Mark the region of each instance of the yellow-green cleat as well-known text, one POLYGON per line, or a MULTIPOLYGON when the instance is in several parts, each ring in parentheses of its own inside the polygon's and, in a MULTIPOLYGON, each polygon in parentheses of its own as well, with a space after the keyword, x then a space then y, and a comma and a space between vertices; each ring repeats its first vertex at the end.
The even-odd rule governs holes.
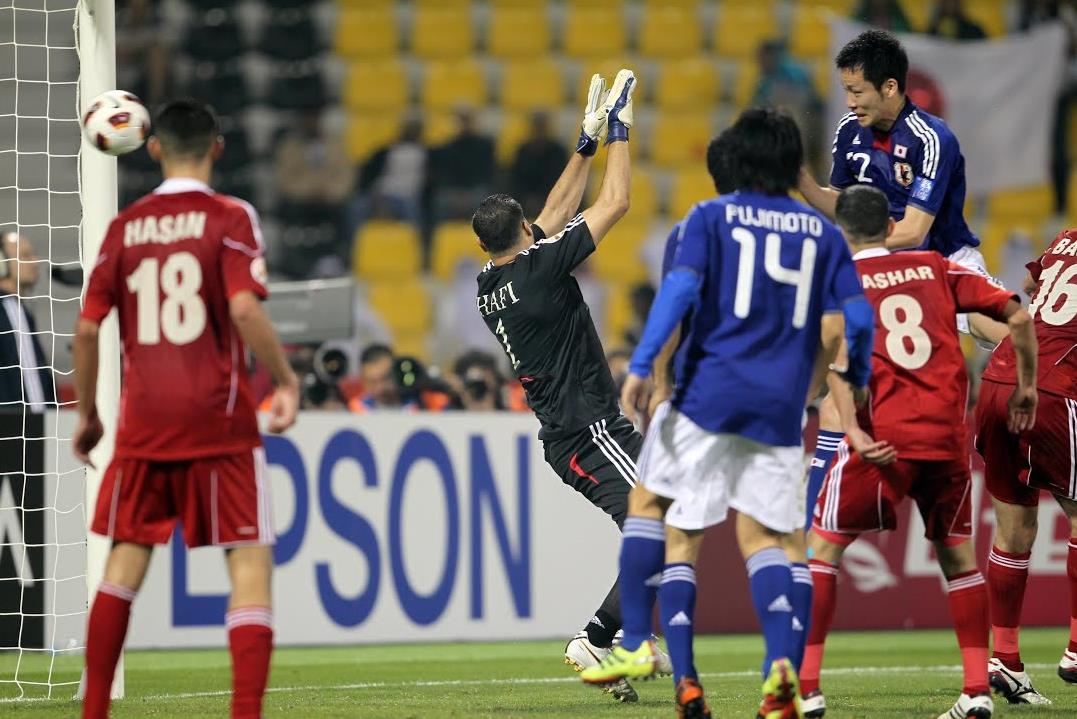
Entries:
POLYGON ((763 699, 757 715, 757 719, 802 719, 803 716, 799 699, 799 684, 796 671, 789 660, 783 658, 772 662, 768 676, 762 687, 763 699))
POLYGON ((619 645, 612 648, 599 664, 585 669, 581 673, 581 678, 586 684, 606 685, 621 679, 650 679, 657 675, 659 651, 652 640, 645 640, 636 651, 630 651, 619 645))

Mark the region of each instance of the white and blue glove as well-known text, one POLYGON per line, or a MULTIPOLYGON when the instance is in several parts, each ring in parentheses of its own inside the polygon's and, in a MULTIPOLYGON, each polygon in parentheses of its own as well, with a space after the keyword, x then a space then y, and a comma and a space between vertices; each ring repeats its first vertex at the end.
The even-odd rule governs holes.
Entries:
POLYGON ((600 74, 594 74, 591 79, 580 136, 575 151, 583 156, 593 156, 597 150, 599 145, 606 135, 607 129, 605 101, 606 101, 605 79, 600 74))
POLYGON ((633 123, 633 112, 632 95, 636 85, 636 79, 633 72, 628 69, 621 69, 618 73, 610 90, 607 95, 605 103, 606 119, 608 130, 607 144, 618 141, 628 141, 629 130, 633 123))

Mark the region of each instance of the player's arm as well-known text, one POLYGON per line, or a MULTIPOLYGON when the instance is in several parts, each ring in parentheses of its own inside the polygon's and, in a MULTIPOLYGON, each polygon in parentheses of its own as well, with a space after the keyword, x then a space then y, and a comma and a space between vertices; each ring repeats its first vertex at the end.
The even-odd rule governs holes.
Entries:
POLYGON ((1004 312, 1016 358, 1016 374, 1017 384, 1008 402, 1009 410, 1008 427, 1011 432, 1016 433, 1030 429, 1034 426, 1038 399, 1036 386, 1037 380, 1038 345, 1032 316, 1016 301, 1011 299, 1007 304, 1004 312))
POLYGON ((251 290, 241 290, 232 295, 229 301, 229 312, 232 320, 244 342, 251 350, 258 361, 268 369, 276 387, 270 409, 271 417, 268 429, 274 433, 281 433, 295 422, 299 403, 299 380, 287 361, 281 345, 259 298, 251 290))
POLYGON ((637 80, 631 70, 622 69, 618 73, 605 101, 607 129, 607 164, 599 194, 594 204, 582 213, 596 247, 616 222, 627 213, 629 206, 630 177, 629 130, 633 122, 633 106, 632 97, 637 80))
POLYGON ((806 167, 801 167, 798 179, 798 190, 804 197, 808 204, 825 215, 831 220, 835 218, 837 200, 840 190, 834 187, 821 187, 806 167))
POLYGON ((1034 293, 1038 286, 1038 281, 1032 277, 1031 272, 1026 272, 1026 275, 1022 283, 1022 288, 1026 296, 1030 296, 1034 293))
POLYGON ((910 204, 906 208, 905 214, 902 220, 896 222, 893 233, 886 239, 885 246, 891 250, 909 249, 919 247, 927 237, 935 218, 934 214, 910 204))
POLYGON ((682 331, 678 325, 672 332, 654 361, 654 389, 647 408, 647 416, 652 417, 660 403, 666 401, 672 396, 674 381, 672 371, 672 360, 680 343, 682 331))
POLYGON ((824 314, 821 322, 820 343, 817 352, 807 399, 809 404, 823 391, 831 367, 835 362, 841 346, 844 332, 844 319, 842 314, 837 312, 829 312, 824 314))
POLYGON ((604 77, 596 73, 591 79, 580 136, 575 151, 561 175, 549 194, 542 210, 534 223, 543 230, 546 236, 553 236, 560 232, 577 212, 585 190, 592 159, 607 131, 607 123, 604 105, 606 98, 604 77))
POLYGON ((76 391, 78 402, 78 425, 73 436, 74 453, 79 460, 93 467, 89 455, 103 435, 103 427, 97 413, 96 394, 98 375, 99 347, 99 322, 81 316, 77 323, 73 349, 76 391))
POLYGON ((829 394, 839 415, 841 430, 845 435, 850 447, 866 461, 879 465, 887 465, 897 460, 897 450, 886 440, 877 441, 861 428, 857 419, 856 396, 851 386, 840 371, 847 361, 847 346, 844 341, 840 341, 834 364, 826 379, 829 394))

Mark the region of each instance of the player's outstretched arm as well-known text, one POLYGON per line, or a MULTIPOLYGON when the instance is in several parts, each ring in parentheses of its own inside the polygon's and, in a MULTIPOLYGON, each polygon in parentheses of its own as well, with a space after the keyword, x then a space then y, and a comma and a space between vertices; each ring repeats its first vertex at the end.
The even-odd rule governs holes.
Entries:
POLYGON ((1018 302, 1011 300, 1007 305, 1005 311, 1006 319, 1016 356, 1016 374, 1017 384, 1009 400, 1008 428, 1011 432, 1016 433, 1030 429, 1034 426, 1038 398, 1036 386, 1037 382, 1038 345, 1032 317, 1018 302))
POLYGON ((859 426, 856 411, 856 401, 853 389, 840 371, 847 360, 847 345, 843 340, 839 345, 833 371, 829 372, 826 380, 831 398, 839 414, 841 427, 851 448, 870 464, 887 465, 897 460, 897 451, 890 443, 884 440, 877 441, 859 426))
POLYGON ((837 198, 841 191, 834 188, 820 186, 807 168, 802 166, 798 179, 798 189, 808 203, 814 208, 833 220, 835 216, 837 198))
POLYGON ((535 222, 547 236, 553 236, 561 231, 578 210, 587 182, 591 161, 600 143, 607 135, 607 122, 605 105, 606 97, 605 80, 600 74, 594 74, 591 79, 580 135, 575 151, 561 175, 549 194, 543 208, 535 222))
POLYGON ((892 250, 910 249, 918 247, 924 242, 936 217, 932 214, 912 205, 907 205, 903 219, 895 223, 894 231, 888 236, 885 242, 886 248, 892 250))
POLYGON ((672 359, 680 343, 681 337, 681 327, 676 327, 672 332, 656 358, 654 364, 654 388, 646 409, 648 418, 653 417, 658 405, 672 396, 674 385, 674 380, 671 370, 672 359))
POLYGON ((597 246, 615 223, 627 213, 629 207, 630 179, 629 130, 633 122, 633 110, 632 97, 636 84, 635 76, 630 70, 622 69, 618 74, 606 100, 608 131, 607 148, 608 152, 606 170, 598 197, 592 206, 583 211, 583 215, 594 242, 597 246))
POLYGON ((85 318, 80 318, 77 323, 74 348, 75 379, 78 402, 78 424, 73 437, 73 446, 76 457, 81 461, 92 466, 89 455, 103 435, 103 427, 97 413, 96 402, 96 392, 98 376, 99 340, 99 323, 85 318))
POLYGON ((824 389, 831 366, 835 364, 839 351, 842 347, 845 326, 843 314, 835 312, 824 314, 821 321, 820 344, 817 353, 807 399, 807 404, 813 402, 824 389))
POLYGON ((281 433, 295 422, 299 404, 299 381, 286 359, 278 338, 257 296, 249 290, 242 290, 233 295, 229 301, 229 310, 231 318, 246 345, 250 348, 258 361, 267 367, 274 381, 275 389, 270 408, 271 419, 268 428, 271 433, 281 433))

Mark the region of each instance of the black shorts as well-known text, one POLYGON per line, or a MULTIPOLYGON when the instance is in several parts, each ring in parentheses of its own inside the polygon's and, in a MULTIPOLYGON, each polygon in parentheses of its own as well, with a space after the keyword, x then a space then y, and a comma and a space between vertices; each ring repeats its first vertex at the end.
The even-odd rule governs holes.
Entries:
POLYGON ((626 516, 628 491, 637 483, 637 469, 636 464, 643 441, 642 437, 624 416, 618 415, 598 421, 574 435, 544 442, 545 460, 568 485, 585 496, 590 502, 604 511, 621 527, 626 516))

